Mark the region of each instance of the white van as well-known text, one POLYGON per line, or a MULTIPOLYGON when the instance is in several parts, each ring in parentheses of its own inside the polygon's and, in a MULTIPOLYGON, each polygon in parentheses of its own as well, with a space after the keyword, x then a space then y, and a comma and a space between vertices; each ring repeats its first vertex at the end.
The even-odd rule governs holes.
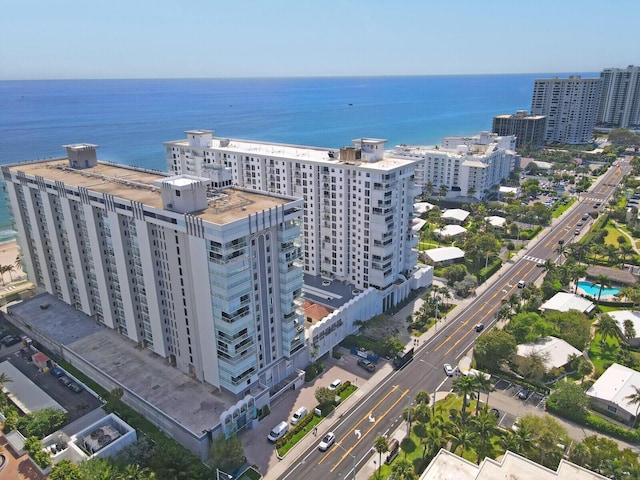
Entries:
POLYGON ((269 441, 275 442, 284 436, 288 432, 289 428, 288 424, 286 422, 282 421, 269 433, 268 438, 269 441))
POLYGON ((292 416, 290 422, 293 425, 295 425, 303 418, 308 414, 308 411, 306 407, 300 407, 292 416))

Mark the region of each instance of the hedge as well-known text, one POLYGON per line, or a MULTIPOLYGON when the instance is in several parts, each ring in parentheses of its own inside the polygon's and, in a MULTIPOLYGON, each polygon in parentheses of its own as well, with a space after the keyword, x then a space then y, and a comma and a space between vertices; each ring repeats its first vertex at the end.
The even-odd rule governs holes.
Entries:
POLYGON ((585 412, 582 414, 576 411, 569 412, 558 409, 553 402, 548 400, 546 404, 547 410, 557 415, 576 422, 599 432, 630 443, 640 443, 640 436, 637 430, 633 430, 625 428, 610 422, 603 418, 591 412, 585 412))

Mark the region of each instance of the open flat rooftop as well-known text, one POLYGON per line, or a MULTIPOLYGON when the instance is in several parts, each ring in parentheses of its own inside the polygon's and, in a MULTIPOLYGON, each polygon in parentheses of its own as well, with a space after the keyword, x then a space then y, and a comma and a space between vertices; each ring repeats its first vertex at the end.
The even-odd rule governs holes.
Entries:
MULTIPOLYGON (((11 172, 22 172, 28 176, 40 176, 51 182, 61 182, 68 186, 79 188, 82 187, 97 193, 111 195, 121 199, 140 203, 158 209, 164 209, 160 191, 152 182, 159 180, 167 180, 171 177, 167 174, 106 162, 100 162, 94 167, 79 169, 70 168, 68 158, 59 158, 53 160, 19 163, 8 167, 11 172)), ((206 221, 217 224, 225 224, 265 210, 289 203, 290 199, 268 194, 244 190, 228 189, 209 201, 209 208, 192 214, 206 221)))
POLYGON ((59 344, 65 345, 71 351, 102 371, 189 430, 197 437, 201 435, 203 430, 215 427, 219 422, 221 413, 238 401, 233 396, 192 378, 169 366, 165 360, 150 350, 142 348, 123 336, 99 324, 92 318, 48 294, 41 294, 27 301, 11 306, 10 313, 29 323, 31 328, 59 344))

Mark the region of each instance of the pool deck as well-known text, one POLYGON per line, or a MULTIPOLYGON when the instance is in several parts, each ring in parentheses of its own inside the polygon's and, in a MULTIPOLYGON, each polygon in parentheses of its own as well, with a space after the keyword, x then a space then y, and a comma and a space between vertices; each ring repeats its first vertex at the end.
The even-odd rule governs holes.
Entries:
MULTIPOLYGON (((594 298, 598 298, 599 287, 594 289, 594 286, 599 284, 586 281, 580 281, 576 286, 576 293, 589 296, 594 298), (589 283, 594 290, 593 292, 589 292, 584 288, 579 285, 582 283, 589 283)), ((621 288, 609 288, 604 288, 600 298, 601 300, 610 301, 618 301, 621 299, 615 295, 620 292, 621 288), (614 289, 616 293, 611 293, 614 289)))

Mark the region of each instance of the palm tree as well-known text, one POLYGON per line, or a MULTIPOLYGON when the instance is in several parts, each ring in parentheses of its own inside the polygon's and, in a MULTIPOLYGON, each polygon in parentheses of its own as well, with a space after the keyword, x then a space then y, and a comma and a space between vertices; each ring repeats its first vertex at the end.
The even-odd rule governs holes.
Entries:
POLYGON ((628 319, 626 320, 625 320, 623 324, 624 328, 624 336, 629 344, 630 340, 636 337, 636 333, 634 325, 632 320, 628 319))
POLYGON ((475 414, 478 415, 480 403, 480 393, 484 391, 487 395, 486 405, 488 405, 489 399, 489 395, 491 391, 495 391, 495 388, 488 375, 483 374, 485 373, 480 373, 476 378, 477 396, 478 400, 476 404, 476 410, 475 414))
POLYGON ((418 405, 424 403, 428 405, 430 402, 430 396, 428 392, 424 390, 423 390, 416 392, 415 400, 418 405))
POLYGON ((156 474, 146 467, 142 468, 137 464, 133 465, 127 465, 124 472, 118 476, 118 480, 153 480, 156 478, 156 474))
POLYGON ((624 244, 620 246, 620 251, 622 259, 621 269, 622 268, 624 268, 624 265, 628 256, 632 255, 634 251, 633 247, 627 244, 624 244))
POLYGON ((477 444, 475 448, 477 453, 477 463, 480 464, 480 461, 490 453, 491 449, 491 439, 495 434, 497 427, 497 419, 493 413, 489 411, 486 405, 484 409, 471 420, 471 425, 474 432, 477 444))
POLYGON ((554 272, 556 268, 556 264, 551 259, 547 259, 542 266, 543 271, 546 273, 552 273, 554 272))
POLYGON ((14 266, 19 270, 22 270, 23 263, 22 262, 22 258, 20 254, 18 254, 14 262, 14 266))
POLYGON ((5 271, 9 273, 10 277, 10 281, 13 282, 12 276, 12 272, 15 272, 15 268, 14 265, 8 265, 4 267, 5 271))
POLYGON ((416 477, 415 471, 412 463, 404 458, 402 458, 395 461, 392 466, 392 474, 394 479, 401 480, 414 480, 416 477))
POLYGON ((633 428, 635 428, 638 420, 638 414, 640 410, 640 388, 632 384, 632 388, 636 391, 624 398, 629 401, 629 403, 636 405, 636 412, 633 425, 633 428))
POLYGON ((605 275, 601 274, 600 276, 599 274, 596 280, 600 287, 599 289, 597 301, 597 305, 599 305, 600 300, 602 291, 607 287, 609 287, 611 283, 610 279, 605 275))
POLYGON ((451 452, 455 454, 459 447, 461 449, 460 456, 463 457, 466 450, 474 445, 476 435, 475 432, 465 425, 460 425, 454 433, 450 434, 451 444, 451 452))
POLYGON ((11 377, 10 378, 6 372, 2 372, 1 374, 0 372, 0 389, 1 391, 5 384, 13 381, 11 377))
POLYGON ((617 322, 613 318, 606 314, 602 314, 599 321, 595 327, 596 332, 601 335, 601 341, 604 345, 607 339, 611 337, 618 340, 624 340, 624 336, 621 331, 617 322))
POLYGON ((386 436, 381 435, 376 437, 374 443, 374 448, 379 454, 378 477, 380 476, 381 460, 382 454, 388 452, 389 450, 388 442, 386 436))
POLYGON ((474 396, 473 392, 477 390, 477 383, 476 376, 470 375, 462 375, 452 382, 452 388, 453 392, 462 397, 463 401, 461 411, 463 417, 466 411, 467 401, 467 397, 473 400, 474 396))

